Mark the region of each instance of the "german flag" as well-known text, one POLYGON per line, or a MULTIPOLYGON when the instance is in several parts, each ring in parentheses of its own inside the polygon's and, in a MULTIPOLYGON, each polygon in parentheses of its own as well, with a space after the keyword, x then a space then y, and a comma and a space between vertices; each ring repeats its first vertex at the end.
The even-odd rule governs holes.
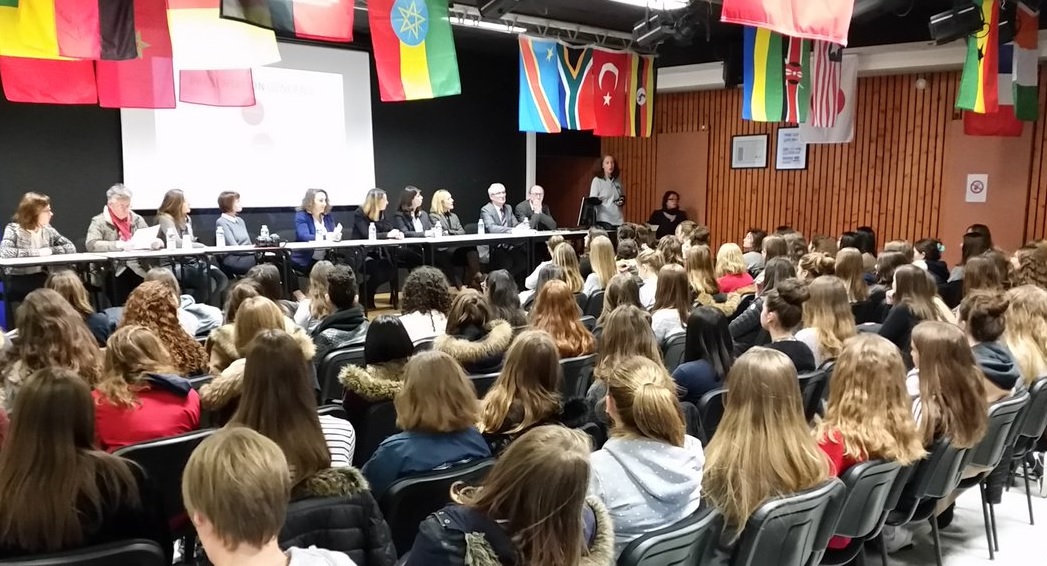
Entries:
POLYGON ((628 107, 629 114, 627 135, 631 137, 650 137, 653 132, 653 110, 655 86, 654 56, 630 53, 629 90, 629 99, 632 103, 628 107))

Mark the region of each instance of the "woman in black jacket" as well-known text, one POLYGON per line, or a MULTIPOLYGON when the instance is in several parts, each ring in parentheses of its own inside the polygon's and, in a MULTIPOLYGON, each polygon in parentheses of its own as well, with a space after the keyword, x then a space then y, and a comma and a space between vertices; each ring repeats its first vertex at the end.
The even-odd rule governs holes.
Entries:
POLYGON ((683 222, 688 220, 687 213, 679 207, 680 195, 675 191, 670 190, 665 192, 662 199, 662 205, 660 209, 653 211, 647 223, 656 226, 657 226, 656 239, 660 239, 665 236, 674 235, 678 226, 683 222))
MULTIPOLYGON (((385 191, 376 188, 368 191, 363 204, 355 210, 352 222, 350 235, 351 239, 368 240, 370 225, 375 225, 375 235, 377 239, 404 239, 404 234, 394 226, 393 222, 386 217, 385 210, 388 205, 388 198, 385 191)), ((378 286, 391 281, 394 267, 387 248, 369 252, 364 262, 364 271, 367 277, 364 287, 365 291, 363 300, 365 307, 371 309, 375 308, 374 297, 378 286)))
POLYGON ((916 265, 907 264, 895 269, 893 277, 893 289, 890 299, 891 306, 878 333, 892 342, 900 349, 907 368, 911 370, 914 366, 911 351, 911 334, 914 327, 922 321, 946 321, 933 301, 938 291, 931 274, 916 265))
POLYGON ((733 341, 734 355, 739 356, 754 346, 765 345, 770 342, 770 335, 761 327, 761 316, 764 300, 764 295, 774 289, 777 283, 788 278, 796 278, 796 270, 794 264, 785 257, 776 257, 767 261, 763 274, 763 280, 762 285, 757 296, 743 312, 730 321, 729 326, 730 335, 733 341))

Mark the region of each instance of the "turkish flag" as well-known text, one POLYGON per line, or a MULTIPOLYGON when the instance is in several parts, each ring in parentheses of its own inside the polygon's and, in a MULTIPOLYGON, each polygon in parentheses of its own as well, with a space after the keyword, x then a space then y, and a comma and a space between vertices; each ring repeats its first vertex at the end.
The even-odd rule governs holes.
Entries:
POLYGON ((629 104, 628 93, 630 78, 629 54, 625 52, 614 52, 595 49, 593 55, 593 101, 595 120, 594 134, 601 136, 625 136, 629 104))

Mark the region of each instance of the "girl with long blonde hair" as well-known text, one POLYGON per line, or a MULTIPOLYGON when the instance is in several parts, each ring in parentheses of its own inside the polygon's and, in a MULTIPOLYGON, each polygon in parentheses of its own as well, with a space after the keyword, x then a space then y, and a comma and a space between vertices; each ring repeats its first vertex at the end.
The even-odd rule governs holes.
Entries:
POLYGON ((1010 290, 1007 294, 1010 304, 1004 315, 1004 339, 1021 371, 1024 382, 1028 387, 1038 378, 1047 376, 1047 310, 1047 290, 1033 285, 1023 285, 1010 290))
POLYGON ((674 264, 669 264, 662 267, 658 273, 657 285, 652 312, 652 326, 657 340, 661 344, 672 335, 685 331, 687 319, 691 311, 690 290, 685 270, 681 266, 674 264))
POLYGON ((577 254, 574 250, 573 246, 567 244, 556 247, 552 254, 552 263, 560 267, 564 270, 565 279, 572 293, 578 293, 582 292, 584 282, 581 276, 577 254))
POLYGON ((612 278, 606 288, 601 313, 598 318, 594 334, 598 339, 602 334, 602 330, 612 312, 618 307, 624 305, 631 305, 643 310, 639 292, 639 287, 634 277, 628 273, 619 273, 612 278))
POLYGON ((538 293, 531 315, 531 324, 533 328, 546 331, 552 336, 562 357, 567 358, 590 354, 595 350, 595 340, 592 334, 580 321, 581 313, 574 296, 567 284, 559 280, 554 280, 545 284, 538 293))
POLYGON ((582 292, 588 295, 592 295, 595 291, 606 289, 611 279, 617 272, 614 248, 609 238, 605 236, 598 236, 591 241, 589 249, 589 255, 592 272, 586 277, 583 287, 582 292))
POLYGON ((845 284, 847 290, 848 298, 851 303, 859 303, 869 299, 869 287, 865 279, 864 261, 861 253, 857 248, 845 247, 837 253, 835 265, 835 273, 845 284))
POLYGON ((893 277, 893 305, 888 312, 878 333, 896 345, 901 351, 907 367, 913 367, 910 351, 912 328, 923 321, 947 321, 946 317, 938 307, 934 300, 937 295, 937 287, 932 275, 921 268, 910 264, 906 264, 895 269, 893 277))
POLYGON ((730 293, 753 285, 753 277, 748 273, 741 249, 737 244, 729 242, 720 246, 716 256, 715 271, 718 286, 721 292, 730 293))
POLYGON ((839 356, 847 340, 856 335, 856 323, 848 300, 846 288, 842 280, 832 275, 825 275, 815 278, 807 287, 810 297, 803 305, 803 329, 797 332, 796 338, 808 345, 814 355, 816 367, 839 356))
POLYGON ((699 507, 704 454, 699 439, 686 435, 684 420, 674 387, 661 363, 637 356, 616 366, 607 377, 607 410, 611 420, 610 438, 601 449, 593 453, 589 493, 601 499, 609 509, 615 528, 616 551, 620 553, 629 543, 646 533, 674 524, 695 512, 699 507))
POLYGON ((705 245, 692 246, 687 252, 685 264, 690 284, 695 293, 699 295, 705 294, 714 295, 720 293, 719 285, 716 279, 713 258, 710 248, 705 245))
POLYGON ((610 374, 615 366, 634 357, 645 357, 660 364, 662 360, 661 351, 651 326, 650 315, 645 311, 633 305, 623 305, 614 309, 606 319, 598 350, 598 357, 594 374, 595 380, 587 392, 586 400, 594 417, 601 423, 607 423, 607 414, 604 406, 607 388, 603 377, 610 374))
POLYGON ((327 294, 328 288, 328 277, 334 266, 330 261, 323 260, 315 262, 309 275, 310 282, 306 298, 299 302, 294 317, 295 323, 305 331, 310 332, 316 328, 325 317, 333 313, 335 309, 327 294))
POLYGON ((59 293, 83 318, 90 331, 97 341, 100 347, 103 347, 111 332, 109 319, 104 313, 100 313, 95 310, 91 303, 86 289, 78 274, 74 270, 65 269, 51 272, 46 279, 45 287, 59 293))
POLYGON ((830 463, 812 436, 803 412, 803 405, 794 364, 781 352, 755 346, 736 361, 729 373, 723 418, 705 451, 706 459, 702 481, 702 495, 724 515, 728 532, 737 537, 754 511, 767 499, 802 491, 824 482, 830 475, 830 463))
POLYGON ((983 377, 975 362, 970 346, 964 333, 955 325, 937 321, 922 322, 914 328, 912 335, 912 353, 916 368, 907 379, 909 394, 914 395, 913 412, 924 447, 929 447, 940 438, 948 438, 956 448, 972 448, 981 440, 986 430, 988 405, 983 377))

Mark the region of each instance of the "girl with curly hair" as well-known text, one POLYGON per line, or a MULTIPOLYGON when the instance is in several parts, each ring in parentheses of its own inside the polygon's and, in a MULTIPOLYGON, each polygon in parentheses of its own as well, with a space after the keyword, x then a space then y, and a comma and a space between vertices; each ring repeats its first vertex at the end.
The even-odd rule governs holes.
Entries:
POLYGON ((140 325, 152 330, 166 347, 170 355, 173 368, 179 375, 192 376, 208 372, 208 356, 203 346, 185 332, 178 321, 178 298, 170 288, 157 281, 149 281, 141 284, 129 296, 119 328, 134 325, 140 325))
POLYGON ((1011 261, 1014 269, 1012 275, 1012 283, 1015 287, 1025 285, 1034 285, 1042 289, 1047 289, 1047 247, 1040 245, 1024 246, 1015 252, 1011 261))
POLYGON ((1047 375, 1047 343, 1043 340, 1047 333, 1047 290, 1033 285, 1023 285, 1006 292, 1010 303, 1004 315, 1004 339, 1019 367, 1026 386, 1031 386, 1036 379, 1047 375))
POLYGON ((423 266, 416 269, 407 276, 402 292, 402 312, 400 320, 413 342, 423 339, 431 338, 443 334, 447 323, 447 312, 449 311, 452 299, 449 289, 449 283, 443 272, 436 268, 423 266))

